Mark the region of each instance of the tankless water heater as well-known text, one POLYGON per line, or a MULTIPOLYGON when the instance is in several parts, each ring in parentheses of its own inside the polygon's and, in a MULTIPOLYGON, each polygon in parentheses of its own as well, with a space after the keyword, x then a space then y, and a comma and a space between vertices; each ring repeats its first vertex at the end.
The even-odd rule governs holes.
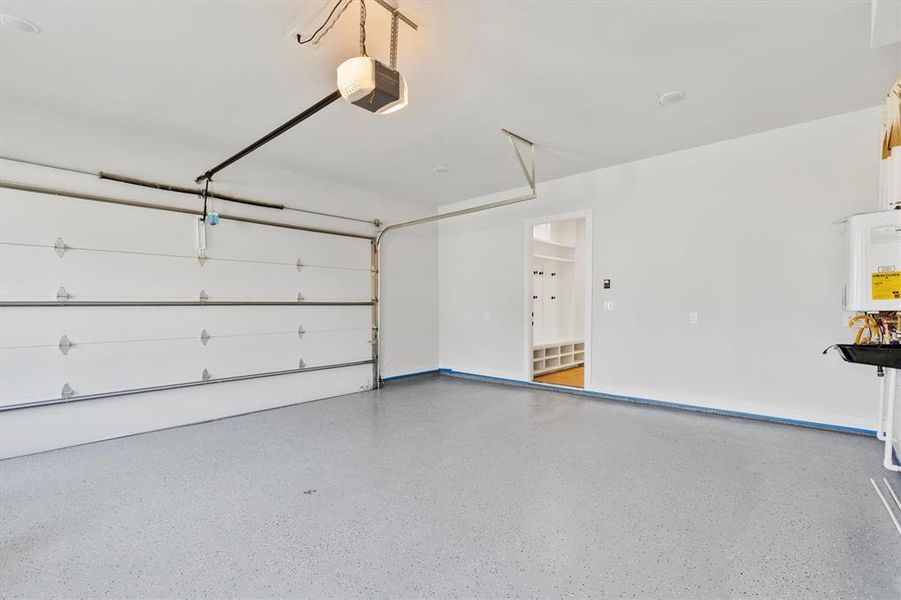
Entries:
POLYGON ((846 239, 848 246, 848 259, 844 297, 845 309, 849 311, 866 312, 901 311, 901 210, 889 210, 855 215, 847 219, 846 239))

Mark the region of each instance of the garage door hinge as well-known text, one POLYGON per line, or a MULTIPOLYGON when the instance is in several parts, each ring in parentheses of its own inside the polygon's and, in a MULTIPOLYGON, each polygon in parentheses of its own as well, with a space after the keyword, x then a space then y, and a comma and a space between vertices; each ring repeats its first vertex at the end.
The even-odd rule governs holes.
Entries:
POLYGON ((306 332, 302 325, 300 325, 297 332, 299 339, 302 339, 306 332))
POLYGON ((296 262, 296 267, 298 271, 301 271, 304 266, 304 265, 299 257, 296 262))
POLYGON ((210 373, 209 372, 206 368, 204 368, 202 373, 201 378, 204 382, 208 381, 212 378, 210 373))
POLYGON ((59 257, 63 257, 66 252, 70 249, 65 243, 61 237, 58 237, 54 244, 54 249, 59 257))
POLYGON ((202 344, 202 345, 206 346, 211 336, 209 334, 206 329, 203 329, 200 335, 200 340, 202 344))
POLYGON ((306 364, 304 360, 302 359, 300 359, 298 364, 298 368, 300 369, 304 369, 306 368, 306 364))
POLYGON ((74 396, 75 392, 68 383, 65 383, 61 391, 61 397, 65 399, 66 398, 70 398, 74 396))
POLYGON ((59 302, 64 303, 70 299, 70 295, 64 287, 62 286, 58 289, 56 297, 59 302))
POLYGON ((58 344, 59 349, 63 355, 67 355, 69 351, 74 345, 66 335, 63 335, 60 339, 58 344))
POLYGON ((304 302, 305 299, 302 293, 303 292, 298 292, 297 297, 297 302, 300 303, 304 302))
POLYGON ((200 292, 199 296, 199 300, 201 303, 205 302, 209 300, 209 295, 202 289, 200 292))

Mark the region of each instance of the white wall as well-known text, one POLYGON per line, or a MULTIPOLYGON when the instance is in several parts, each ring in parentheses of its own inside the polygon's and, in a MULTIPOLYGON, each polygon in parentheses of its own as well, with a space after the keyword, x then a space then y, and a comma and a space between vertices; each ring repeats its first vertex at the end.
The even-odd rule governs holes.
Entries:
MULTIPOLYGON (((0 195, 0 295, 5 300, 51 300, 62 285, 77 299, 195 299, 202 288, 214 299, 294 300, 299 290, 309 300, 368 300, 370 241, 224 221, 208 232, 208 261, 204 266, 190 258, 196 251, 195 217, 3 189, 0 195), (59 258, 50 247, 58 236, 75 248, 59 258), (308 266, 299 271, 291 265, 299 258, 308 266)), ((206 367, 214 378, 295 368, 301 358, 310 366, 369 359, 369 307, 2 308, 0 317, 0 404, 6 405, 58 397, 65 382, 79 395, 197 380, 206 367), (76 345, 64 356, 56 346, 63 333, 76 345), (198 337, 205 328, 213 338, 204 346, 198 337), (302 339, 295 334, 300 324, 307 332, 302 339)), ((371 366, 363 366, 0 413, 0 458, 359 391, 371 385, 371 366)), ((435 229, 425 228, 393 233, 383 244, 383 292, 384 376, 437 367, 437 290, 435 229)), ((198 209, 198 199, 104 181, 92 177, 2 161, 2 179, 198 209)), ((243 207, 217 200, 215 208, 224 213, 373 233, 368 226, 306 215, 243 207)), ((398 204, 367 202, 366 213, 390 222, 421 216, 429 209, 398 204)), ((261 175, 261 192, 221 190, 275 201, 292 194, 293 185, 280 188, 261 175)), ((326 203, 312 208, 336 210, 326 203)))
MULTIPOLYGON (((820 354, 828 345, 851 338, 841 304, 843 242, 834 222, 850 214, 877 209, 881 109, 877 107, 539 184, 539 200, 440 223, 439 236, 440 367, 525 381, 528 377, 524 348, 524 221, 587 208, 593 214, 592 351, 587 388, 601 392, 875 430, 879 388, 872 369, 842 363, 838 356, 820 354), (700 323, 689 325, 691 311, 699 311, 700 323), (612 290, 601 290, 602 279, 612 278, 612 290), (615 302, 612 313, 601 309, 607 300, 615 302)), ((444 207, 440 211, 483 203, 506 195, 498 194, 444 207)))

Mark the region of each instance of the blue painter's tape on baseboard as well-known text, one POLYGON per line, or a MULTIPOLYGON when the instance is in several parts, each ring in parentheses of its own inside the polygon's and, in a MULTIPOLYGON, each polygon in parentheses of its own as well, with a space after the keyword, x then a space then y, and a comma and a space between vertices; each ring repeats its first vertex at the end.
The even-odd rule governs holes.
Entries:
POLYGON ((499 377, 474 374, 445 368, 437 369, 441 374, 476 380, 543 390, 559 392, 594 398, 628 402, 724 416, 737 417, 770 422, 870 436, 875 436, 877 431, 866 429, 780 417, 686 404, 605 393, 575 388, 571 388, 499 377))
POLYGON ((401 380, 409 378, 418 377, 441 372, 439 369, 432 369, 428 370, 404 374, 387 377, 383 378, 382 381, 387 382, 401 380))

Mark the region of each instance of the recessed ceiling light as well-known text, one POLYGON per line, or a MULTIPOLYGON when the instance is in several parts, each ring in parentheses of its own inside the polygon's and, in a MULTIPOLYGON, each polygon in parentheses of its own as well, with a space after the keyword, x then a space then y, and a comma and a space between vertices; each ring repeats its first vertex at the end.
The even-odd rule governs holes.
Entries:
POLYGON ((439 174, 444 174, 448 172, 448 171, 447 167, 441 166, 437 166, 433 168, 434 173, 439 174))
POLYGON ((25 18, 10 14, 4 13, 0 13, 0 25, 8 29, 23 33, 32 34, 40 33, 40 27, 33 22, 25 18))
POLYGON ((664 106, 682 101, 685 97, 685 92, 678 90, 672 90, 664 93, 660 95, 658 99, 658 103, 660 106, 664 106))

